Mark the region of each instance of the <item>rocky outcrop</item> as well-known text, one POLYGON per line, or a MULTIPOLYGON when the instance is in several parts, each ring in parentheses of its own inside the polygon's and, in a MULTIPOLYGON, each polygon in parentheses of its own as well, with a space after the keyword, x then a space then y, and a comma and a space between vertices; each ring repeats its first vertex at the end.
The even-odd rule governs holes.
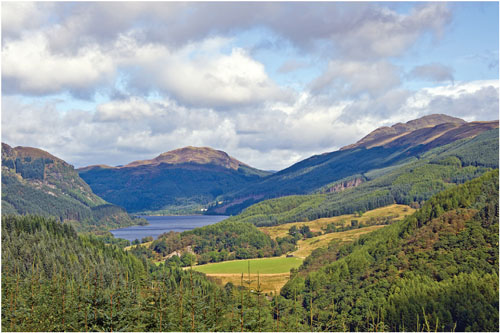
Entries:
POLYGON ((354 179, 353 179, 337 183, 327 188, 324 193, 334 193, 343 191, 346 189, 358 186, 364 182, 363 178, 356 178, 354 179))

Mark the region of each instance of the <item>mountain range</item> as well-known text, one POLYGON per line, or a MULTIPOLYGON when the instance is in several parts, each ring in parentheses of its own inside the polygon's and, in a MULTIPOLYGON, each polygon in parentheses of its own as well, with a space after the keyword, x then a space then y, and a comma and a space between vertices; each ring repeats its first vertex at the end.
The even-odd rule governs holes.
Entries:
MULTIPOLYGON (((231 157, 224 152, 207 148, 186 147, 161 154, 150 160, 132 162, 124 166, 114 167, 99 165, 77 169, 80 175, 98 195, 111 202, 124 207, 130 212, 163 213, 199 212, 205 210, 209 213, 234 215, 251 205, 263 200, 297 194, 301 195, 313 193, 324 186, 351 176, 394 165, 416 158, 430 149, 463 139, 472 138, 483 132, 498 127, 498 121, 484 122, 467 122, 461 119, 441 114, 434 114, 411 121, 377 129, 354 144, 344 147, 337 151, 310 157, 276 173, 265 172, 251 167, 231 157)), ((353 182, 360 182, 359 178, 353 182)))
POLYGON ((433 115, 406 123, 378 129, 356 143, 334 152, 313 156, 275 174, 257 170, 219 151, 208 148, 187 147, 161 154, 150 160, 132 162, 124 166, 90 166, 76 171, 70 164, 40 149, 2 144, 2 326, 11 331, 331 331, 498 331, 498 190, 499 142, 498 122, 467 122, 442 115, 433 115), (135 223, 123 208, 116 205, 118 199, 131 206, 127 210, 151 208, 158 212, 207 209, 211 212, 240 213, 221 222, 181 233, 168 232, 154 241, 134 246, 108 235, 94 235, 107 229, 135 223), (313 246, 300 266, 284 274, 260 274, 257 267, 256 287, 251 292, 250 262, 244 264, 249 276, 238 275, 237 281, 227 283, 181 266, 239 259, 259 258, 252 262, 253 273, 258 262, 289 259, 308 244, 313 246), (286 275, 287 283, 280 289, 264 293, 260 283, 265 280, 276 288, 275 275, 286 275), (271 237, 270 229, 282 229, 283 233, 271 237), (329 224, 317 230, 311 228, 321 221, 329 224), (384 206, 382 214, 372 209, 384 206))
POLYGON ((316 192, 329 184, 336 187, 336 182, 377 169, 398 165, 415 159, 431 149, 464 139, 469 140, 486 131, 499 128, 498 121, 482 122, 466 122, 460 119, 443 115, 430 115, 409 122, 405 124, 397 124, 391 127, 383 127, 375 130, 356 143, 336 151, 310 157, 238 191, 222 195, 218 201, 223 203, 214 205, 208 211, 220 214, 237 214, 243 209, 259 201, 272 198, 297 194, 311 194, 316 192))
MULTIPOLYGON (((14 148, 2 143, 2 206, 4 213, 39 213, 58 216, 61 220, 88 221, 83 224, 97 226, 107 219, 111 225, 132 224, 127 213, 160 214, 201 213, 235 215, 252 205, 271 199, 281 207, 272 213, 280 215, 282 209, 288 210, 288 218, 279 217, 278 221, 287 221, 292 218, 305 218, 330 215, 338 210, 342 197, 372 193, 365 190, 384 177, 392 177, 421 161, 418 167, 423 167, 445 154, 438 149, 454 143, 447 151, 466 150, 468 153, 458 158, 464 159, 471 149, 492 147, 481 155, 473 158, 476 168, 498 168, 498 146, 494 133, 498 133, 498 121, 471 122, 441 114, 436 114, 387 127, 378 128, 357 142, 336 151, 313 156, 275 173, 259 170, 239 161, 222 151, 206 147, 186 147, 163 153, 149 160, 134 161, 122 166, 93 165, 75 170, 71 165, 40 149, 25 147, 14 148), (480 143, 471 140, 481 136, 480 143)), ((279 223, 274 220, 255 218, 255 209, 262 209, 262 205, 251 209, 238 217, 266 224, 279 223)), ((370 201, 370 207, 396 201, 392 195, 377 198, 379 204, 370 201)), ((429 192, 425 195, 408 199, 408 192, 402 200, 406 203, 417 202, 429 197, 429 192)), ((342 203, 348 213, 356 207, 342 203)), ((375 189, 381 190, 385 186, 379 186, 375 189)))
POLYGON ((206 147, 186 147, 163 153, 150 160, 134 161, 124 166, 114 167, 100 165, 81 168, 77 170, 82 178, 91 186, 94 192, 108 201, 124 207, 130 212, 162 211, 166 213, 199 212, 221 195, 247 186, 272 173, 253 168, 241 162, 224 152, 206 147))

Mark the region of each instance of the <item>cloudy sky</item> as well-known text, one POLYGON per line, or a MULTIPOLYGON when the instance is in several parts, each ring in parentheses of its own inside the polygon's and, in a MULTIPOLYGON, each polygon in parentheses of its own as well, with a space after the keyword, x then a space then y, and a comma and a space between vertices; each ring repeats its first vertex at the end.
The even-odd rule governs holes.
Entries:
POLYGON ((311 155, 334 150, 356 141, 377 127, 407 121, 427 114, 444 113, 471 121, 498 119, 499 97, 499 2, 449 3, 342 3, 336 2, 306 3, 288 2, 262 3, 198 3, 124 2, 36 3, 2 2, 2 141, 14 146, 21 145, 42 148, 78 167, 93 164, 120 165, 139 159, 152 158, 162 152, 185 146, 208 146, 225 151, 242 161, 258 168, 279 170, 311 155))

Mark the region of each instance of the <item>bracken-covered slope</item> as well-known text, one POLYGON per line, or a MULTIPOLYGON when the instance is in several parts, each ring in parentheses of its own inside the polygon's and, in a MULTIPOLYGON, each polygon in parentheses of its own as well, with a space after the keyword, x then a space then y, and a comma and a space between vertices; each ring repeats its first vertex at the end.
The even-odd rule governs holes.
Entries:
POLYGON ((88 185, 79 176, 72 166, 60 159, 40 149, 29 147, 17 147, 13 148, 7 144, 2 143, 2 214, 36 214, 46 216, 55 216, 60 220, 71 224, 79 231, 101 230, 130 225, 134 223, 128 214, 121 208, 111 204, 94 194, 88 185))
POLYGON ((252 204, 266 199, 297 194, 310 194, 329 184, 349 178, 354 179, 359 175, 372 170, 394 166, 411 160, 432 149, 463 139, 469 139, 489 130, 498 128, 498 121, 467 123, 460 119, 442 115, 431 115, 406 123, 378 129, 354 145, 345 147, 339 151, 313 156, 261 180, 242 189, 223 196, 220 203, 208 210, 214 213, 236 214, 252 204))
POLYGON ((433 128, 438 125, 445 124, 447 128, 454 128, 466 123, 464 120, 457 118, 441 114, 435 114, 433 115, 425 116, 421 118, 409 121, 406 123, 398 123, 390 127, 381 127, 373 131, 354 144, 343 147, 341 150, 352 149, 352 148, 363 147, 370 148, 387 144, 414 131, 429 128, 433 128))
POLYGON ((209 148, 186 147, 161 154, 152 160, 136 161, 121 167, 99 166, 91 166, 79 169, 79 174, 91 187, 93 191, 108 201, 126 208, 130 212, 138 212, 153 211, 167 213, 188 213, 199 212, 209 203, 214 201, 220 195, 242 188, 270 174, 270 173, 253 168, 231 157, 227 153, 209 148))

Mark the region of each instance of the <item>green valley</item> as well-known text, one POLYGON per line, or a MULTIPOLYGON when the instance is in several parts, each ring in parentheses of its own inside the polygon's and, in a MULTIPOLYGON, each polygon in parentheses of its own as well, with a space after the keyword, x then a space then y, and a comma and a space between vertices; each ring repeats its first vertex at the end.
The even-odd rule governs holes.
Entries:
MULTIPOLYGON (((265 285, 255 273, 255 269, 276 271, 290 268, 270 263, 274 260, 290 265, 289 261, 300 265, 300 258, 255 259, 256 265, 250 264, 251 275, 234 274, 222 288, 209 280, 220 282, 226 277, 213 274, 208 278, 190 269, 182 270, 174 259, 158 265, 89 236, 78 236, 72 227, 42 217, 2 217, 2 325, 13 331, 51 330, 118 330, 169 331, 242 330, 274 330, 277 324, 286 331, 370 330, 374 327, 383 330, 473 330, 495 330, 498 321, 498 170, 436 194, 413 214, 373 232, 362 235, 355 241, 342 244, 334 240, 328 246, 315 249, 298 269, 292 269, 291 273, 273 273, 277 279, 265 285), (272 293, 285 283, 279 295, 272 293)), ((236 261, 199 267, 228 271, 248 269, 248 261, 236 261)))
MULTIPOLYGON (((144 238, 143 243, 130 246, 128 241, 112 237, 104 231, 134 222, 125 210, 98 197, 70 165, 40 149, 2 145, 2 326, 12 331, 276 331, 418 331, 425 330, 462 331, 492 331, 498 323, 498 130, 493 122, 472 124, 459 121, 435 125, 433 117, 374 132, 357 143, 332 154, 321 155, 324 161, 313 167, 316 157, 291 167, 300 178, 288 177, 289 186, 310 186, 304 192, 261 201, 244 209, 240 214, 217 223, 182 232, 167 231, 156 239, 144 238), (326 165, 333 170, 313 181, 308 177, 325 173, 326 165), (397 142, 409 142, 412 137, 418 144, 403 147, 397 142)), ((153 160, 137 161, 123 167, 92 167, 79 170, 105 192, 111 181, 136 191, 137 195, 117 189, 106 192, 136 202, 127 207, 184 211, 208 206, 211 199, 218 201, 211 209, 234 209, 265 198, 254 191, 249 199, 230 205, 222 198, 239 186, 244 191, 290 171, 270 175, 249 167, 219 151, 189 147, 161 155, 153 160), (140 188, 145 184, 153 191, 160 188, 173 195, 160 204, 140 188), (192 194, 199 190, 203 199, 187 199, 188 206, 178 203, 174 189, 192 194), (207 194, 218 183, 228 185, 224 190, 207 194), (176 187, 182 181, 190 190, 176 187), (99 172, 110 173, 100 179, 99 172), (141 206, 141 200, 152 206, 141 206)))
POLYGON ((149 1, 97 1, 1 1, 1 120, 0 331, 9 332, 500 332, 500 150, 499 1, 149 1))

